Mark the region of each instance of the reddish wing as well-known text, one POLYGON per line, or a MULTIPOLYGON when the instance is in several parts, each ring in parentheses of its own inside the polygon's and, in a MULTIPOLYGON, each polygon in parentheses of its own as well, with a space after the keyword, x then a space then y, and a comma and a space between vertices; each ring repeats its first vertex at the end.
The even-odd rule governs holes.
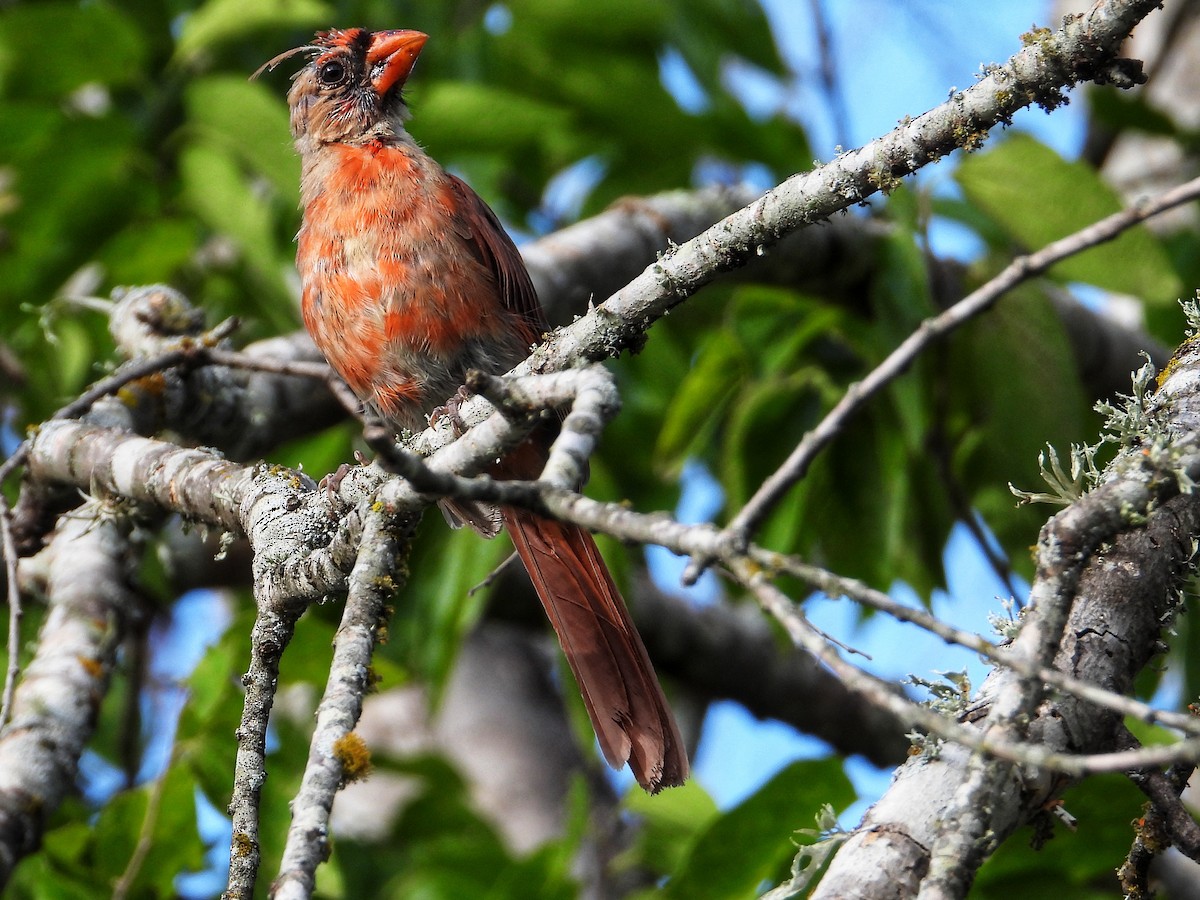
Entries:
MULTIPOLYGON (((616 768, 627 761, 638 783, 649 792, 684 783, 688 773, 688 762, 682 739, 647 653, 590 534, 579 527, 542 518, 522 509, 503 509, 504 521, 557 635, 581 691, 606 760, 616 768)), ((461 201, 456 223, 467 246, 495 277, 503 305, 529 322, 532 343, 548 328, 523 259, 492 210, 464 183, 450 174, 450 182, 461 201)), ((497 477, 536 478, 545 460, 545 449, 553 435, 540 430, 491 471, 497 477)))
POLYGON ((467 244, 481 264, 492 272, 498 285, 502 302, 505 307, 518 313, 527 320, 533 333, 531 342, 539 339, 548 327, 534 287, 519 251, 494 212, 468 185, 454 175, 447 173, 449 181, 460 201, 457 220, 467 244))

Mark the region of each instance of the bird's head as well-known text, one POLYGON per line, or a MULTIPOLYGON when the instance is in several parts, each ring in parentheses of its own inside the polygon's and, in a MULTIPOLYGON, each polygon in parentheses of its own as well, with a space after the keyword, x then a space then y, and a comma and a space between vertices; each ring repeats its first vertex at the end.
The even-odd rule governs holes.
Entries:
POLYGON ((379 132, 380 126, 400 127, 408 115, 401 91, 427 39, 425 33, 409 30, 370 31, 355 28, 318 33, 313 43, 280 54, 260 68, 259 72, 272 69, 295 55, 308 54, 309 63, 295 75, 288 97, 291 110, 291 128, 295 139, 320 144, 364 140, 379 132))

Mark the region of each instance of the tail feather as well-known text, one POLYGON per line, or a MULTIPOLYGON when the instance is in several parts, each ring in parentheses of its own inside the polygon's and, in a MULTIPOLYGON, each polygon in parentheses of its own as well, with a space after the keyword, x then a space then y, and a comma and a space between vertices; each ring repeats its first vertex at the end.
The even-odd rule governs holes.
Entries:
POLYGON ((576 678, 606 761, 616 769, 627 762, 640 786, 653 793, 662 788, 682 784, 688 774, 688 762, 679 731, 639 635, 590 534, 576 526, 539 517, 527 511, 505 508, 502 516, 562 646, 569 665, 576 678))

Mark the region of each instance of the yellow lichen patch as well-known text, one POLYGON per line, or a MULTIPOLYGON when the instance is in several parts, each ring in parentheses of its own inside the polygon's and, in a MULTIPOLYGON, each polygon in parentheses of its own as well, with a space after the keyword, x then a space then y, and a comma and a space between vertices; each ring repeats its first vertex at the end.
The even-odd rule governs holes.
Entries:
POLYGON ((381 675, 377 672, 373 666, 368 666, 365 678, 365 693, 374 693, 378 691, 378 686, 383 680, 381 675))
POLYGON ((372 769, 370 753, 364 741, 355 732, 350 732, 334 742, 332 749, 333 755, 343 769, 343 781, 347 783, 363 779, 369 775, 372 769))
POLYGON ((1021 41, 1024 46, 1033 46, 1050 40, 1053 36, 1053 32, 1048 27, 1036 27, 1021 35, 1021 41))
POLYGON ((163 373, 157 372, 132 381, 128 385, 117 392, 118 400, 127 405, 134 405, 138 399, 137 392, 143 392, 148 395, 157 397, 162 395, 166 388, 166 379, 163 373))
POLYGON ((1156 388, 1161 388, 1179 366, 1182 359, 1196 352, 1200 344, 1200 333, 1188 337, 1171 358, 1157 377, 1156 388))
POLYGON ((238 832, 233 835, 232 848, 232 852, 239 858, 244 858, 252 854, 256 848, 255 842, 247 835, 243 832, 238 832))

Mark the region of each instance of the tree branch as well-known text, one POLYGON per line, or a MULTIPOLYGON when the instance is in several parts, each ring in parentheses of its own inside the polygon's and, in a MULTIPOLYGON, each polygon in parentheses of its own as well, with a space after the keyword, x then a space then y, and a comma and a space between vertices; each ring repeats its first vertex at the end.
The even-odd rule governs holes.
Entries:
POLYGON ((370 770, 365 747, 352 733, 362 711, 363 696, 371 686, 370 665, 378 631, 387 623, 386 606, 397 589, 399 542, 387 523, 392 519, 377 513, 367 518, 361 551, 350 575, 347 599, 342 621, 335 639, 335 649, 325 692, 316 713, 316 725, 310 746, 310 754, 299 792, 292 802, 292 821, 278 877, 272 887, 272 896, 281 900, 297 900, 312 896, 317 866, 329 856, 328 825, 335 794, 346 783, 366 776, 370 770))
POLYGON ((133 598, 127 586, 130 520, 96 505, 61 520, 51 544, 48 589, 49 608, 33 659, 14 694, 13 717, 0 733, 0 886, 7 882, 20 858, 38 848, 47 823, 74 783, 80 756, 92 732, 116 659, 133 598))
MULTIPOLYGON (((1125 435, 1129 445, 1110 467, 1106 482, 1048 522, 1039 541, 1038 572, 1032 591, 1034 601, 1012 650, 1035 662, 1050 648, 1056 650, 1054 666, 1074 676, 1122 693, 1130 690, 1135 675, 1158 650, 1164 624, 1170 620, 1178 601, 1178 579, 1191 566, 1193 541, 1200 532, 1200 502, 1194 492, 1180 493, 1200 472, 1196 450, 1199 401, 1195 390, 1200 352, 1190 341, 1182 347, 1143 412, 1131 407, 1124 422, 1140 422, 1139 432, 1125 435)), ((953 845, 973 848, 955 861, 944 854, 939 889, 948 893, 969 882, 987 850, 1032 816, 1066 786, 1044 769, 1018 769, 994 758, 971 765, 965 750, 947 745, 937 760, 910 761, 902 768, 893 788, 875 805, 835 859, 815 896, 841 896, 857 891, 870 895, 876 877, 898 896, 911 896, 932 865, 932 854, 947 810, 970 805, 984 813, 955 821, 963 834, 953 845), (907 872, 900 892, 892 881, 907 872)), ((1189 741, 1175 746, 1173 756, 1115 749, 1118 718, 1069 693, 1043 700, 1041 682, 996 669, 982 688, 972 715, 990 741, 993 715, 1007 713, 998 731, 1004 739, 1020 727, 1020 710, 1036 710, 1023 737, 1050 755, 1066 750, 1129 768, 1198 758, 1189 741)))

